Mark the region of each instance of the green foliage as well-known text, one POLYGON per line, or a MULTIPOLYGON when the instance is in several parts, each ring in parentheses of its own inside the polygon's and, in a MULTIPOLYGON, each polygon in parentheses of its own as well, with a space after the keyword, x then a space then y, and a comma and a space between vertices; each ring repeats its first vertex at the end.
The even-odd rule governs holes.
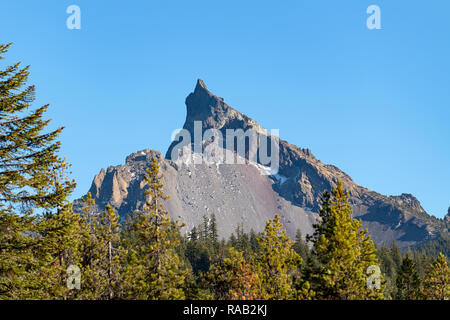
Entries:
POLYGON ((430 266, 426 272, 423 283, 423 290, 422 295, 424 299, 437 300, 450 300, 450 269, 447 263, 446 257, 441 253, 436 259, 430 266))
POLYGON ((316 263, 310 266, 310 270, 307 274, 313 289, 319 298, 326 299, 383 299, 384 284, 381 278, 380 289, 368 287, 368 268, 379 264, 376 255, 377 251, 373 242, 367 234, 367 230, 363 230, 360 222, 351 216, 352 211, 348 202, 349 196, 339 180, 337 186, 331 193, 324 192, 322 200, 322 207, 320 211, 321 222, 314 225, 314 234, 309 238, 314 244, 312 251, 316 263))
POLYGON ((40 265, 38 269, 31 274, 41 285, 37 296, 41 299, 72 299, 77 297, 78 290, 70 290, 67 286, 67 270, 69 266, 73 265, 81 268, 82 231, 85 227, 82 219, 80 215, 73 212, 71 205, 66 205, 55 213, 46 213, 40 220, 38 224, 39 233, 37 237, 39 240, 38 245, 33 252, 40 265))
POLYGON ((422 244, 416 249, 420 251, 420 252, 425 253, 429 256, 432 257, 437 257, 442 253, 445 257, 450 258, 450 237, 448 236, 444 236, 437 239, 428 241, 422 244))
POLYGON ((213 251, 209 245, 203 241, 197 240, 193 240, 187 242, 185 246, 185 253, 186 257, 190 264, 195 275, 199 275, 200 272, 204 272, 208 270, 213 259, 214 255, 213 251))
POLYGON ((210 222, 208 226, 208 236, 213 245, 215 250, 217 251, 218 247, 218 243, 219 237, 218 232, 218 228, 215 214, 213 213, 210 218, 210 222))
MULTIPOLYGON (((449 254, 449 239, 445 237, 425 243, 405 256, 394 241, 392 248, 382 247, 378 252, 359 221, 352 218, 348 197, 339 181, 332 193, 324 192, 320 215, 321 221, 314 226, 314 234, 308 238, 314 243, 311 251, 298 230, 295 242, 288 238, 278 215, 272 220, 267 221, 264 232, 259 234, 252 230, 248 234, 241 223, 227 241, 219 238, 216 215, 204 216, 201 224, 193 228, 188 236, 181 236, 180 231, 183 225, 171 220, 163 205, 166 198, 158 163, 155 157, 145 177, 147 201, 142 210, 131 213, 120 225, 118 216, 109 205, 100 213, 90 193, 84 199, 83 213, 74 212, 67 198, 76 184, 67 177, 70 165, 58 155, 60 147, 59 136, 63 129, 47 130, 49 121, 44 118, 48 105, 33 109, 32 104, 35 99, 35 86, 26 86, 30 67, 21 68, 19 62, 0 71, 0 299, 264 299, 382 299, 391 292, 398 299, 448 299, 450 273, 446 258, 449 254), (368 267, 379 265, 386 278, 387 291, 382 276, 380 290, 368 288, 368 267), (79 290, 68 287, 68 267, 77 266, 81 271, 81 286, 79 290), (431 263, 429 257, 436 258, 431 263)), ((8 45, 0 45, 0 60, 9 49, 8 45)))
POLYGON ((248 300, 261 299, 263 296, 261 274, 257 265, 247 262, 243 253, 231 247, 228 252, 228 257, 212 265, 207 273, 203 276, 204 280, 202 285, 210 290, 213 299, 238 300, 248 300))
POLYGON ((215 263, 225 255, 225 245, 219 241, 216 218, 215 214, 211 214, 209 218, 205 215, 203 217, 203 222, 199 228, 193 227, 189 235, 189 239, 185 238, 182 243, 183 251, 188 263, 190 264, 195 275, 198 276, 201 272, 205 272, 209 270, 211 264, 215 263))
POLYGON ((267 221, 264 233, 258 239, 260 250, 256 258, 256 262, 261 270, 261 277, 263 289, 263 299, 294 299, 298 298, 296 290, 293 287, 293 277, 298 267, 302 262, 300 256, 292 249, 293 241, 288 238, 285 230, 282 229, 282 225, 280 221, 280 217, 277 214, 274 219, 267 221))
POLYGON ((183 288, 185 283, 186 271, 181 260, 175 250, 179 243, 179 227, 178 221, 172 222, 167 211, 163 209, 162 202, 169 198, 164 193, 162 180, 163 176, 160 172, 156 158, 153 158, 152 164, 145 177, 148 187, 145 193, 149 198, 143 212, 137 212, 136 223, 133 227, 132 232, 137 241, 136 246, 129 248, 125 273, 126 298, 133 299, 185 299, 183 288))
POLYGON ((395 241, 395 239, 392 243, 391 250, 391 255, 393 260, 395 264, 397 269, 402 265, 402 259, 403 261, 402 253, 400 249, 397 245, 395 241))
POLYGON ((407 254, 398 271, 396 279, 396 285, 397 289, 396 294, 396 299, 405 300, 417 299, 420 291, 420 281, 419 276, 416 269, 415 264, 411 258, 407 254))
MULTIPOLYGON (((243 252, 246 258, 249 258, 248 252, 249 254, 251 251, 251 246, 249 234, 245 233, 244 228, 242 223, 239 223, 237 226, 233 235, 230 239, 230 244, 231 246, 236 248, 238 251, 243 252)), ((256 241, 258 241, 257 238, 256 241)))
POLYGON ((9 299, 23 299, 30 298, 30 293, 40 286, 33 277, 30 277, 30 271, 34 270, 38 267, 38 263, 29 252, 37 245, 37 241, 33 234, 36 233, 35 218, 28 215, 18 215, 6 209, 0 209, 0 300, 9 299))
POLYGON ((396 264, 389 248, 383 245, 378 251, 377 255, 380 262, 380 267, 381 271, 385 276, 386 286, 386 290, 392 297, 392 291, 395 287, 395 283, 393 283, 393 279, 395 279, 397 268, 398 268, 396 264))
POLYGON ((309 253, 310 251, 308 246, 306 242, 303 240, 301 231, 299 230, 297 230, 295 238, 295 242, 293 246, 294 251, 301 257, 303 261, 307 261, 309 257, 309 253))
MULTIPOLYGON (((76 260, 78 237, 74 232, 78 228, 71 208, 66 199, 76 185, 67 178, 68 163, 57 155, 61 145, 58 138, 63 128, 50 131, 46 131, 50 120, 43 119, 48 105, 32 110, 31 106, 35 99, 35 87, 26 85, 29 75, 29 67, 21 68, 20 62, 0 70, 0 283, 0 299, 11 299, 67 298, 69 294, 62 286, 64 266, 76 260), (66 222, 74 220, 74 226, 69 226, 66 222)), ((12 44, 0 45, 0 60, 12 44)))
POLYGON ((121 233, 119 221, 119 217, 108 204, 106 210, 99 214, 95 210, 95 203, 89 192, 87 196, 83 201, 84 203, 82 219, 85 227, 82 232, 83 236, 82 241, 81 261, 82 269, 82 280, 80 297, 84 299, 114 299, 123 296, 122 287, 122 274, 123 264, 126 254, 121 242, 121 233))
MULTIPOLYGON (((50 121, 43 118, 48 106, 43 106, 31 111, 29 110, 35 98, 35 86, 26 86, 29 74, 29 66, 21 69, 19 62, 0 71, 0 202, 2 206, 11 206, 18 210, 30 210, 34 208, 52 209, 64 202, 75 186, 75 182, 67 180, 66 173, 69 166, 64 160, 58 157, 57 153, 60 148, 60 143, 57 139, 63 128, 48 132, 44 132, 50 121)), ((12 44, 0 45, 0 60, 12 44)))

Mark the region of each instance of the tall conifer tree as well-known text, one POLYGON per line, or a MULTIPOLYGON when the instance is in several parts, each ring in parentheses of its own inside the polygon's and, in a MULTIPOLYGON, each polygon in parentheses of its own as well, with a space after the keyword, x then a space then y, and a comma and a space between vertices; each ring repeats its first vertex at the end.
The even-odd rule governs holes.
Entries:
POLYGON ((441 253, 431 265, 426 272, 423 284, 423 299, 444 300, 450 300, 450 269, 447 263, 446 257, 441 253))
POLYGON ((298 293, 294 287, 294 275, 302 262, 301 257, 294 251, 293 246, 294 242, 286 236, 286 232, 282 227, 279 215, 275 215, 274 220, 268 220, 263 234, 258 239, 260 249, 257 258, 261 271, 261 277, 264 293, 263 299, 275 299, 275 300, 303 298, 303 292, 298 293))
MULTIPOLYGON (((49 234, 54 235, 50 229, 43 226, 43 221, 49 222, 48 217, 53 214, 61 216, 70 215, 66 199, 75 186, 74 181, 67 178, 69 166, 64 159, 58 156, 60 145, 58 138, 63 129, 48 130, 49 121, 44 118, 48 105, 32 109, 32 104, 35 99, 35 87, 26 85, 29 75, 29 66, 22 68, 19 62, 0 70, 0 234, 0 296, 8 298, 28 298, 51 297, 54 291, 56 297, 68 297, 65 291, 50 287, 53 280, 55 286, 59 286, 62 279, 51 278, 56 274, 52 273, 47 279, 43 275, 43 270, 55 267, 47 264, 54 262, 50 257, 51 249, 46 247, 49 234), (45 212, 46 217, 39 220, 37 215, 45 212)), ((0 44, 0 60, 12 44, 0 44)))
POLYGON ((184 288, 186 271, 181 260, 175 250, 179 243, 179 225, 178 221, 173 222, 168 215, 167 211, 163 209, 162 202, 169 198, 164 193, 162 180, 163 176, 160 172, 160 168, 156 158, 153 158, 151 168, 147 170, 145 178, 149 188, 144 192, 149 197, 143 212, 138 213, 139 217, 133 228, 138 240, 138 248, 131 248, 125 278, 127 289, 127 297, 133 299, 185 299, 184 288))
POLYGON ((420 289, 420 280, 413 260, 407 255, 406 255, 397 273, 396 282, 396 286, 397 290, 396 293, 396 299, 406 300, 417 299, 419 295, 420 289))
POLYGON ((82 269, 83 273, 82 290, 82 297, 85 299, 114 299, 122 296, 122 273, 125 251, 121 244, 121 232, 119 222, 119 217, 111 206, 107 205, 105 209, 102 213, 97 213, 95 207, 95 203, 90 193, 83 199, 83 217, 86 228, 82 229, 83 236, 81 258, 82 269))
POLYGON ((211 290, 213 298, 219 300, 249 300, 262 299, 263 295, 262 287, 261 274, 258 265, 250 262, 246 261, 242 252, 235 250, 235 248, 231 247, 228 252, 229 257, 219 261, 212 265, 209 270, 204 276, 205 287, 211 290))
MULTIPOLYGON (((17 209, 39 208, 50 209, 60 206, 62 202, 66 201, 67 196, 73 189, 76 183, 68 180, 66 175, 69 165, 57 155, 61 145, 57 139, 62 131, 63 127, 45 133, 50 120, 43 119, 48 106, 46 105, 30 111, 30 107, 35 99, 35 87, 26 85, 29 74, 29 66, 22 69, 19 62, 0 71, 0 203, 4 206, 12 206, 17 209)), ((0 60, 8 50, 11 44, 0 45, 0 60)))
POLYGON ((344 190, 342 182, 338 181, 337 186, 331 194, 327 191, 323 193, 320 215, 321 221, 314 225, 314 234, 308 238, 314 243, 312 253, 317 264, 310 266, 311 270, 307 273, 313 289, 316 293, 318 298, 325 299, 382 299, 384 288, 382 276, 380 273, 379 289, 368 283, 369 277, 374 275, 368 273, 372 265, 376 269, 379 265, 376 255, 375 245, 367 234, 367 230, 363 229, 360 222, 352 217, 352 210, 348 202, 349 194, 344 190))
POLYGON ((81 255, 83 231, 86 227, 82 218, 79 214, 73 212, 71 203, 57 210, 55 213, 45 213, 39 222, 39 243, 37 249, 34 253, 40 264, 39 268, 33 276, 40 281, 40 290, 41 298, 48 299, 76 299, 81 292, 68 286, 68 279, 71 275, 68 271, 71 266, 81 268, 81 255))

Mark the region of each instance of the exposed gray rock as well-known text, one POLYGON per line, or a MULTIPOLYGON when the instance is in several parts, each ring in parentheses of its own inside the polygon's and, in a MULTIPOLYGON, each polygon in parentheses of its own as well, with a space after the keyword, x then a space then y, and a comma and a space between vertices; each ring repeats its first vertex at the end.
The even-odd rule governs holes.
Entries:
MULTIPOLYGON (((273 191, 274 180, 267 176, 261 174, 255 165, 205 165, 183 164, 179 165, 170 160, 165 160, 159 152, 147 149, 132 154, 126 158, 126 164, 108 168, 106 172, 102 170, 95 178, 89 191, 95 199, 99 210, 103 210, 106 204, 110 204, 123 217, 137 209, 141 209, 145 201, 144 191, 145 187, 143 176, 153 157, 158 158, 163 175, 164 191, 171 196, 165 204, 165 208, 170 212, 171 217, 187 224, 185 232, 202 222, 203 215, 215 214, 218 222, 220 236, 227 237, 234 231, 238 223, 242 223, 246 231, 253 229, 258 232, 263 230, 267 219, 273 218, 276 212, 280 215, 289 235, 294 236, 297 228, 301 229, 303 234, 307 234, 312 231, 311 227, 316 218, 316 214, 298 206, 294 205, 273 191)), ((78 200, 75 207, 80 211, 80 204, 78 200)))
MULTIPOLYGON (((431 219, 414 196, 407 194, 388 197, 369 190, 356 184, 348 175, 333 165, 324 164, 315 157, 309 149, 301 149, 280 139, 280 165, 278 174, 274 176, 261 175, 257 164, 226 165, 188 164, 170 160, 176 141, 171 144, 164 159, 159 152, 148 149, 134 153, 127 157, 126 164, 102 170, 95 177, 90 190, 100 210, 109 203, 123 216, 141 207, 145 200, 143 177, 145 169, 149 167, 152 157, 157 156, 164 174, 165 190, 171 197, 166 204, 171 216, 187 223, 187 230, 200 223, 203 215, 214 212, 217 217, 220 235, 227 238, 234 230, 237 224, 242 222, 246 230, 252 228, 256 231, 262 231, 266 220, 278 213, 282 218, 289 235, 293 237, 298 227, 304 235, 311 232, 311 226, 320 208, 320 197, 324 190, 331 190, 339 179, 350 193, 354 215, 361 220, 377 244, 389 244, 395 239, 400 247, 413 246, 439 236, 442 227, 437 219, 431 219)), ((194 120, 202 121, 202 130, 217 129, 224 133, 226 129, 252 129, 270 137, 269 133, 256 122, 226 104, 223 98, 218 97, 210 92, 202 80, 198 80, 195 90, 186 98, 187 114, 183 128, 187 130, 194 136, 194 120)))

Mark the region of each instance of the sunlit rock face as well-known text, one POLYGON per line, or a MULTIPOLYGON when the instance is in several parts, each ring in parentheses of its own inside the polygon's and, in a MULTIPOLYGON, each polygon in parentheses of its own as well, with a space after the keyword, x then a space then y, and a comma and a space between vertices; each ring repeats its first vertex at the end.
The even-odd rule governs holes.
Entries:
MULTIPOLYGON (((160 152, 147 149, 129 155, 123 165, 103 169, 94 178, 90 191, 100 211, 109 203, 123 217, 140 208, 145 202, 144 189, 146 188, 143 177, 154 156, 159 161, 164 178, 164 189, 171 198, 164 204, 172 217, 186 223, 185 232, 201 222, 203 215, 216 214, 220 236, 228 237, 241 222, 245 230, 263 231, 266 220, 279 213, 289 236, 294 237, 296 230, 300 229, 303 235, 310 234, 320 208, 320 197, 324 190, 331 190, 340 179, 349 193, 354 216, 360 219, 378 245, 389 245, 395 239, 400 247, 414 246, 439 236, 444 222, 430 217, 421 206, 418 200, 408 193, 397 196, 384 196, 358 185, 345 173, 333 165, 324 164, 314 156, 309 149, 302 149, 283 140, 278 140, 278 169, 273 173, 258 156, 253 162, 247 157, 250 151, 247 145, 244 154, 238 154, 236 148, 228 149, 225 140, 222 146, 224 155, 231 153, 237 158, 242 158, 241 164, 207 163, 201 161, 202 155, 194 152, 195 121, 200 121, 202 134, 209 129, 216 129, 226 137, 226 129, 254 130, 258 134, 272 138, 271 131, 260 126, 257 122, 227 105, 223 99, 211 93, 202 80, 198 80, 194 91, 186 98, 187 116, 183 127, 193 139, 182 149, 174 151, 180 141, 172 141, 164 158, 160 152), (190 156, 172 159, 174 153, 190 156), (192 160, 199 157, 201 163, 192 160)), ((75 210, 80 210, 80 201, 75 201, 75 210)))

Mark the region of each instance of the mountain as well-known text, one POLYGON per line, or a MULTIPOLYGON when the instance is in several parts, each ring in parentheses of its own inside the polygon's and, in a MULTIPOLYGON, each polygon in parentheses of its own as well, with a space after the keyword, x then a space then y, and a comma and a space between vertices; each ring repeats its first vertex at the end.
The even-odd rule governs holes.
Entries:
MULTIPOLYGON (((183 134, 170 145, 164 158, 160 152, 147 149, 132 154, 127 157, 124 165, 112 166, 95 176, 90 191, 100 211, 109 203, 123 217, 142 206, 145 201, 143 176, 153 157, 157 158, 164 174, 165 192, 171 196, 165 205, 172 217, 187 223, 186 231, 201 222, 203 215, 215 214, 218 222, 220 236, 227 237, 233 232, 238 223, 242 223, 245 230, 263 231, 266 220, 272 218, 276 212, 281 216, 288 234, 293 237, 298 228, 304 235, 310 233, 320 207, 320 197, 324 190, 330 190, 340 179, 349 193, 354 216, 360 219, 378 245, 389 244, 394 240, 402 247, 414 246, 439 237, 445 228, 445 223, 427 214, 413 195, 385 196, 358 185, 345 173, 335 166, 323 163, 315 157, 309 149, 302 149, 283 140, 260 126, 257 122, 226 104, 224 100, 210 92, 203 81, 199 79, 194 90, 186 99, 187 111, 183 134), (248 132, 254 132, 272 142, 278 142, 279 152, 272 152, 274 144, 267 153, 272 159, 271 168, 260 154, 261 142, 253 150, 249 139, 244 145, 244 153, 235 145, 231 144, 236 138, 227 136, 227 132, 239 129, 248 132), (196 164, 195 160, 199 153, 192 151, 204 150, 219 140, 215 137, 205 138, 207 132, 214 130, 222 134, 223 142, 214 152, 240 159, 242 164, 227 164, 215 162, 196 164), (279 156, 277 168, 272 167, 275 154, 279 156), (204 140, 195 140, 200 132, 204 140), (253 161, 249 161, 252 153, 257 153, 253 161)), ((80 201, 76 201, 74 207, 79 211, 80 201)))

